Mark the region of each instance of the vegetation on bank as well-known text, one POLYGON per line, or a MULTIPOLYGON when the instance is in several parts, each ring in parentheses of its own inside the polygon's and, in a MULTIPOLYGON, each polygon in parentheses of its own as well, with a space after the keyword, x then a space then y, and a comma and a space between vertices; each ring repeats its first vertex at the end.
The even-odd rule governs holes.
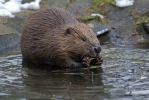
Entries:
POLYGON ((143 15, 136 17, 136 25, 144 23, 149 23, 149 12, 144 13, 143 15))
POLYGON ((115 0, 92 0, 91 5, 92 3, 91 12, 92 13, 93 13, 97 12, 95 13, 99 12, 100 14, 101 10, 98 8, 100 8, 106 4, 115 4, 115 0))
POLYGON ((93 20, 95 20, 101 22, 103 24, 109 23, 110 21, 110 20, 105 18, 103 19, 98 16, 83 16, 85 17, 81 17, 83 18, 79 21, 83 22, 87 22, 93 20))
POLYGON ((83 18, 79 21, 85 22, 92 21, 90 20, 95 20, 99 21, 103 24, 109 23, 111 21, 106 17, 107 13, 102 7, 107 4, 115 4, 115 0, 92 0, 91 5, 90 13, 98 13, 104 16, 104 18, 100 18, 99 16, 89 16, 91 15, 87 16, 81 17, 83 18))

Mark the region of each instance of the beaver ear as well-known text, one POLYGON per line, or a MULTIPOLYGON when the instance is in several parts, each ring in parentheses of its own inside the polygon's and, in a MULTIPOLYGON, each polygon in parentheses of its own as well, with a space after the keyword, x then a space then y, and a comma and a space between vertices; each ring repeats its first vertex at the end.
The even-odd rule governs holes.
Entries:
POLYGON ((68 29, 67 27, 66 34, 70 34, 71 33, 71 29, 69 27, 68 29))

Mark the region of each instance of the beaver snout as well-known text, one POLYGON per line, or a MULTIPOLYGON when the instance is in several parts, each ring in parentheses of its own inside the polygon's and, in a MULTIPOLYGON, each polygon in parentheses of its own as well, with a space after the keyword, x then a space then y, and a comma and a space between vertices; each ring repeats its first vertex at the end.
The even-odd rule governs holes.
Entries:
POLYGON ((99 54, 101 51, 101 46, 98 46, 94 47, 94 49, 95 53, 99 54))
POLYGON ((101 46, 99 45, 95 45, 97 46, 92 47, 90 51, 90 55, 91 53, 90 57, 93 58, 99 56, 101 51, 101 46))
POLYGON ((101 65, 103 61, 102 57, 100 55, 101 50, 101 46, 99 45, 95 46, 90 49, 90 52, 88 52, 88 57, 86 53, 86 55, 82 57, 82 62, 84 65, 85 66, 90 66, 90 64, 97 65, 101 65))

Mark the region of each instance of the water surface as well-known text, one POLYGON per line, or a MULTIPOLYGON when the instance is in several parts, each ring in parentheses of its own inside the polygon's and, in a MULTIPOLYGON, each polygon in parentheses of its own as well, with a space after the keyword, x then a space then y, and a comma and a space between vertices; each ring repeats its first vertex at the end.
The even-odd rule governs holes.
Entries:
POLYGON ((63 72, 59 71, 53 71, 44 69, 32 68, 22 67, 22 56, 19 48, 16 48, 10 51, 0 53, 0 99, 22 100, 35 99, 48 99, 61 100, 61 99, 65 100, 70 99, 74 100, 78 99, 83 100, 145 100, 149 99, 149 44, 132 45, 128 46, 124 45, 117 46, 113 45, 102 45, 102 51, 101 55, 102 55, 104 59, 104 63, 100 66, 94 66, 90 69, 84 69, 79 72, 72 72, 65 70, 63 72))

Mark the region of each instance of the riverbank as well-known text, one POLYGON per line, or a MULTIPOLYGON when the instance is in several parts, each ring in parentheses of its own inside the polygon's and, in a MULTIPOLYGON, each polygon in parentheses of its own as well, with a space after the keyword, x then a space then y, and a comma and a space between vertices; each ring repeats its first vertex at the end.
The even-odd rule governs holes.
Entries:
MULTIPOLYGON (((111 29, 110 33, 99 37, 100 40, 104 41, 103 44, 109 42, 107 43, 124 44, 134 44, 139 43, 148 42, 149 34, 149 16, 148 18, 149 12, 148 8, 149 2, 148 0, 144 0, 140 1, 141 0, 135 0, 134 5, 133 5, 129 7, 120 8, 116 6, 112 1, 112 3, 108 2, 100 2, 94 3, 89 0, 67 0, 60 2, 58 0, 52 1, 54 0, 42 0, 40 4, 41 8, 41 9, 47 7, 52 6, 56 6, 67 10, 75 16, 78 20, 87 24, 91 27, 93 28, 98 27, 105 27, 111 29), (103 15, 104 18, 90 18, 91 13, 97 13, 103 15)), ((1 30, 0 34, 0 38, 4 38, 4 39, 0 41, 0 48, 5 49, 13 47, 19 43, 20 38, 24 20, 30 14, 36 10, 22 10, 22 12, 16 13, 14 18, 4 17, 0 17, 0 30, 1 30), (14 35, 16 36, 12 36, 12 34, 14 35)))

